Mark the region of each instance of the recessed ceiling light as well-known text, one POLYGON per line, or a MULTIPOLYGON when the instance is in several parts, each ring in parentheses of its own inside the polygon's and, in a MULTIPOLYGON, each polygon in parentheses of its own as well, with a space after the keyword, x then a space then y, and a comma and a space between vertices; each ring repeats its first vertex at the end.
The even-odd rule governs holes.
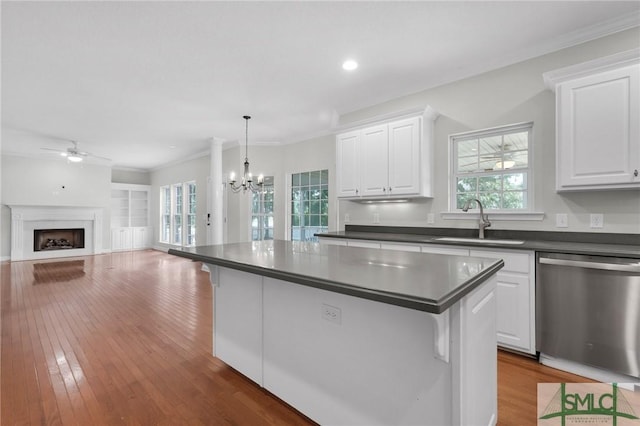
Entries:
POLYGON ((176 147, 176 145, 169 145, 170 150, 171 149, 175 149, 176 147))
POLYGON ((342 68, 347 71, 352 71, 358 68, 358 63, 354 60, 347 60, 343 63, 342 68))

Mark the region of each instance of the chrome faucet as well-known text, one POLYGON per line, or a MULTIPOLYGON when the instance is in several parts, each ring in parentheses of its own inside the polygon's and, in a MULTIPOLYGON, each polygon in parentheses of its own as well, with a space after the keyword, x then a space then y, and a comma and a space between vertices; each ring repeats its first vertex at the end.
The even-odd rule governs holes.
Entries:
POLYGON ((484 214, 482 205, 479 199, 472 198, 467 200, 462 208, 462 212, 467 212, 469 209, 472 202, 475 201, 480 209, 479 230, 479 238, 484 240, 485 236, 485 228, 490 227, 492 223, 488 220, 488 216, 484 214))

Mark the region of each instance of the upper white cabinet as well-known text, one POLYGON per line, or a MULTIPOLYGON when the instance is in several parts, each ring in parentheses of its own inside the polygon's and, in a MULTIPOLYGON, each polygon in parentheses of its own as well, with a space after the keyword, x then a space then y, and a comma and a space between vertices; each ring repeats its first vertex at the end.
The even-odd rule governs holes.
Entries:
POLYGON ((432 195, 431 181, 433 122, 438 115, 428 107, 423 114, 396 120, 382 122, 336 135, 337 178, 338 198, 371 199, 399 196, 406 197, 428 197, 432 195))
POLYGON ((640 48, 604 58, 550 72, 544 74, 545 83, 556 93, 556 187, 557 191, 636 188, 640 187, 640 48))

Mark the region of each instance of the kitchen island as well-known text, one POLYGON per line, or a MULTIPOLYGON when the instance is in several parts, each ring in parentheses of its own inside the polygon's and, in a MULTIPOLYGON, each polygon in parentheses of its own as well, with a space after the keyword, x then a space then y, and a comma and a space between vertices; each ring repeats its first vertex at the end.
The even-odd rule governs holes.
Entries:
POLYGON ((258 384, 321 424, 417 424, 426 425, 469 424, 491 425, 497 422, 497 399, 495 311, 495 274, 503 265, 502 260, 402 252, 285 241, 267 241, 173 249, 169 253, 205 263, 209 266, 214 292, 214 337, 213 354, 258 384))

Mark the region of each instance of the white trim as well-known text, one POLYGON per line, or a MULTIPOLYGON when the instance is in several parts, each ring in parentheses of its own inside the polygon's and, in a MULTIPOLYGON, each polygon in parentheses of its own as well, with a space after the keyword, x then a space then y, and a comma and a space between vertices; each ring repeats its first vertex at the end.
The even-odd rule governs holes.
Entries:
POLYGON ((408 109, 375 116, 338 126, 332 130, 336 133, 341 133, 354 130, 374 124, 380 124, 384 122, 419 116, 433 121, 436 120, 439 115, 433 108, 428 105, 425 107, 421 107, 408 109))
MULTIPOLYGON (((542 221, 545 216, 545 212, 518 212, 506 211, 502 212, 498 211, 486 212, 490 221, 542 221)), ((475 220, 479 220, 479 211, 476 210, 467 212, 457 211, 450 212, 446 211, 440 213, 441 218, 445 220, 467 220, 471 219, 475 220)))
POLYGON ((583 77, 589 75, 639 63, 640 61, 640 48, 633 49, 621 52, 611 55, 547 72, 543 74, 544 83, 547 88, 555 92, 558 85, 566 81, 583 77))

